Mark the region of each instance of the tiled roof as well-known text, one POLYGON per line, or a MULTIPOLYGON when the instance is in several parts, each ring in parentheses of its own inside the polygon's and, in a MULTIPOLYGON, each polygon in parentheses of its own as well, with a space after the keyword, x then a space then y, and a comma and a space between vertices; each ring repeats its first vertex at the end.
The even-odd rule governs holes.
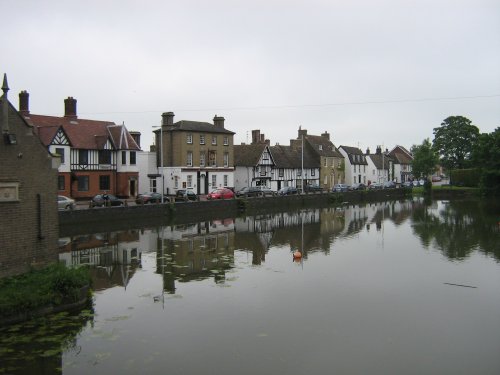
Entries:
POLYGON ((413 160, 412 154, 405 148, 402 146, 398 145, 393 148, 389 154, 389 155, 393 157, 396 163, 403 164, 411 164, 413 160))
POLYGON ((305 138, 314 149, 316 153, 322 156, 329 157, 338 157, 343 158, 342 154, 338 150, 331 141, 326 138, 321 136, 307 135, 305 138), (318 147, 321 146, 321 150, 320 147, 318 147))
POLYGON ((211 133, 217 133, 236 134, 231 131, 224 128, 215 126, 215 125, 210 123, 204 122, 190 121, 182 120, 173 124, 173 126, 167 128, 167 131, 191 131, 211 133))
POLYGON ((396 152, 395 153, 391 153, 390 156, 393 157, 393 158, 397 165, 398 164, 411 164, 412 162, 412 158, 407 155, 408 154, 396 152))
POLYGON ((73 148, 82 149, 103 149, 108 139, 113 145, 115 149, 128 150, 141 150, 124 125, 117 125, 113 122, 82 119, 76 119, 65 117, 59 117, 29 114, 23 117, 29 124, 33 126, 43 143, 47 146, 51 143, 59 128, 62 128, 73 148))
POLYGON ((389 165, 390 157, 386 155, 378 154, 369 154, 371 155, 367 155, 372 161, 378 170, 379 169, 385 169, 385 170, 389 169, 389 165))
POLYGON ((255 145, 234 145, 234 162, 235 166, 255 166, 257 165, 262 154, 267 144, 257 144, 255 145))

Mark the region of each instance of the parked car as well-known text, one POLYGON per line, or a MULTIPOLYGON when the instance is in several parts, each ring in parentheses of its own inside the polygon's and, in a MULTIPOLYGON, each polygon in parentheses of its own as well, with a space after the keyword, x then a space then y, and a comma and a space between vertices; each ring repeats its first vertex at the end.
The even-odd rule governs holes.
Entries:
POLYGON ((277 194, 281 196, 288 195, 293 195, 298 194, 298 190, 296 187, 288 186, 289 187, 284 187, 279 190, 277 194))
POLYGON ((233 191, 227 188, 220 188, 215 190, 214 190, 207 195, 207 199, 209 200, 222 199, 229 199, 234 198, 235 195, 233 191))
POLYGON ((356 183, 352 185, 349 188, 349 190, 366 190, 366 185, 362 183, 356 183))
POLYGON ((383 184, 383 188, 385 189, 389 189, 396 188, 396 186, 395 182, 391 181, 387 181, 383 184))
POLYGON ((276 192, 265 186, 252 186, 248 187, 245 187, 242 189, 236 192, 236 196, 239 197, 246 197, 267 196, 272 196, 276 194, 276 192))
POLYGON ((66 196, 58 195, 58 209, 61 210, 69 209, 71 210, 75 208, 76 207, 75 200, 67 197, 66 196))
POLYGON ((413 184, 414 187, 416 187, 420 186, 420 182, 417 180, 413 180, 412 184, 413 184))
POLYGON ((377 182, 370 184, 368 187, 369 190, 376 190, 384 188, 382 187, 384 186, 380 183, 375 183, 377 182))
POLYGON ((195 201, 199 200, 197 195, 194 191, 185 189, 180 189, 182 190, 177 190, 175 197, 176 200, 195 201))
POLYGON ((442 178, 441 176, 432 176, 432 182, 439 182, 443 179, 442 178))
POLYGON ((94 196, 91 201, 92 206, 102 207, 103 206, 119 206, 124 205, 124 201, 115 196, 111 194, 99 194, 95 196, 94 196))
POLYGON ((411 188, 413 187, 413 183, 410 181, 406 181, 402 183, 401 186, 405 188, 411 188))
POLYGON ((345 184, 337 184, 332 188, 332 192, 347 192, 349 190, 349 186, 345 184))
POLYGON ((306 185, 304 189, 305 192, 311 192, 313 193, 318 192, 322 192, 323 190, 324 189, 320 186, 316 184, 312 184, 310 185, 306 185))
MULTIPOLYGON (((162 203, 162 194, 157 192, 149 192, 147 193, 143 193, 138 195, 135 200, 136 204, 158 203, 162 203)), ((163 195, 163 202, 169 202, 169 200, 168 196, 163 195)))

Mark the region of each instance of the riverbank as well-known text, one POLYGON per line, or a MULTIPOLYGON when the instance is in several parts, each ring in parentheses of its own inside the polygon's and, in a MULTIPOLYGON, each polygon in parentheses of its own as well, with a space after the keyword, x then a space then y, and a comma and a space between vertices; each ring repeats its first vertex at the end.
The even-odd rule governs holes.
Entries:
MULTIPOLYGON (((124 230, 140 227, 147 227, 189 223, 195 220, 200 221, 238 217, 238 216, 271 210, 275 211, 292 207, 325 207, 339 205, 346 202, 353 204, 405 199, 415 195, 423 195, 423 188, 417 188, 409 189, 400 188, 396 189, 371 190, 363 191, 351 191, 343 193, 317 193, 283 196, 231 199, 227 200, 183 202, 99 208, 94 208, 60 211, 59 218, 60 236, 63 237, 96 232, 124 230)), ((450 199, 479 196, 479 190, 446 186, 432 188, 432 197, 436 199, 450 199)))
POLYGON ((89 287, 91 283, 90 274, 86 268, 68 268, 62 264, 54 264, 41 270, 34 270, 22 275, 0 279, 0 326, 18 323, 36 317, 62 311, 67 311, 83 307, 89 301, 89 287))

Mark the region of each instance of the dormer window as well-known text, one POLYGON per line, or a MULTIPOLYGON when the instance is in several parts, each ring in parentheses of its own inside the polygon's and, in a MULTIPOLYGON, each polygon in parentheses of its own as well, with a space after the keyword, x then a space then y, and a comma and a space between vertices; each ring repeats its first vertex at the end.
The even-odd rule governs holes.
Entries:
POLYGON ((322 145, 318 145, 319 150, 322 151, 323 149, 322 145))

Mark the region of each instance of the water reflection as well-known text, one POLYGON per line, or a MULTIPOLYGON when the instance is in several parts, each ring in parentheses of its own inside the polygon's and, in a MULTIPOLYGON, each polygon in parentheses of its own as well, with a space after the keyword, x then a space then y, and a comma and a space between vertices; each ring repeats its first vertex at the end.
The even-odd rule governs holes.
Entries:
POLYGON ((21 373, 131 373, 198 373, 206 371, 224 374, 285 373, 294 374, 334 372, 349 373, 475 373, 498 373, 500 365, 496 351, 499 335, 496 326, 498 306, 499 217, 498 202, 461 201, 452 202, 409 200, 302 210, 114 232, 106 232, 61 238, 60 259, 69 266, 84 265, 91 267, 96 292, 94 298, 95 315, 84 313, 75 326, 44 325, 38 336, 27 338, 20 333, 34 330, 29 324, 1 332, 0 362, 21 373), (292 264, 294 251, 301 251, 302 257, 292 264), (53 340, 50 346, 37 346, 45 340, 53 340), (484 343, 482 350, 476 348, 479 341, 484 343))
POLYGON ((352 238, 365 231, 384 232, 384 222, 392 222, 397 228, 409 220, 415 235, 419 237, 424 248, 436 247, 448 258, 454 260, 464 259, 473 251, 477 249, 500 260, 499 242, 499 227, 496 216, 498 205, 473 201, 448 202, 444 201, 425 202, 422 198, 413 200, 382 202, 363 205, 345 204, 336 208, 310 209, 232 219, 208 221, 164 227, 61 238, 60 260, 70 266, 85 265, 91 266, 95 289, 100 290, 116 286, 126 287, 136 270, 141 267, 141 255, 146 252, 156 252, 156 273, 163 276, 163 288, 166 293, 175 294, 177 283, 210 279, 219 284, 225 282, 227 273, 234 265, 235 249, 251 254, 251 263, 257 266, 265 262, 267 252, 272 246, 289 248, 290 254, 299 250, 302 255, 301 261, 307 261, 309 255, 318 251, 327 255, 335 248, 335 241, 352 238))
POLYGON ((442 201, 425 204, 416 205, 412 217, 412 223, 414 232, 421 240, 422 245, 426 248, 432 246, 441 250, 448 259, 457 260, 462 260, 468 257, 473 251, 478 250, 500 261, 500 206, 497 201, 442 201))

